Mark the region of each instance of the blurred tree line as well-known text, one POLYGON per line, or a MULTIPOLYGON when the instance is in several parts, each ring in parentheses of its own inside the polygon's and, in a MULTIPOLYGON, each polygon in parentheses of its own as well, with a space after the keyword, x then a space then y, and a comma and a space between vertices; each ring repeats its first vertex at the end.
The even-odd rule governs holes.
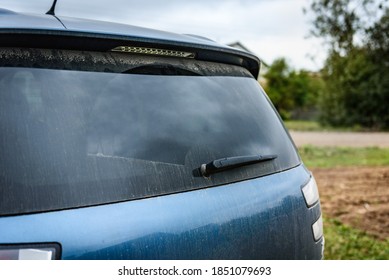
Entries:
POLYGON ((284 119, 293 118, 296 111, 317 109, 320 123, 335 126, 359 126, 376 130, 389 128, 389 13, 388 0, 311 0, 309 8, 305 12, 311 19, 312 26, 311 31, 312 35, 323 39, 328 49, 328 54, 323 68, 317 75, 302 71, 298 72, 290 68, 284 59, 275 60, 265 75, 267 81, 266 88, 270 97, 284 119))
POLYGON ((302 70, 298 71, 294 70, 283 57, 274 61, 269 67, 264 76, 265 80, 264 87, 269 97, 284 120, 293 119, 312 119, 316 117, 317 113, 317 108, 318 98, 324 87, 323 81, 319 74, 302 70))

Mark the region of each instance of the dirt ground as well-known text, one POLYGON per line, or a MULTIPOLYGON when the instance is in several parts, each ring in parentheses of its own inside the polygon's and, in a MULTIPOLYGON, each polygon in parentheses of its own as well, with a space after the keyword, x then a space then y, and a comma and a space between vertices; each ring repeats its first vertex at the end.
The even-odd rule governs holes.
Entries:
MULTIPOLYGON (((325 216, 331 218, 335 218, 346 224, 362 230, 380 239, 385 239, 389 238, 389 166, 384 167, 348 167, 326 168, 316 168, 312 169, 318 184, 321 200, 322 210, 325 216)), ((309 145, 322 146, 372 147, 370 146, 383 147, 389 147, 389 133, 377 132, 378 133, 338 132, 311 132, 289 131, 297 146, 309 145)))
POLYGON ((384 239, 389 238, 389 167, 340 167, 336 168, 316 168, 312 169, 318 185, 321 198, 321 202, 322 210, 325 216, 331 218, 336 218, 346 224, 362 230, 380 239, 384 239))

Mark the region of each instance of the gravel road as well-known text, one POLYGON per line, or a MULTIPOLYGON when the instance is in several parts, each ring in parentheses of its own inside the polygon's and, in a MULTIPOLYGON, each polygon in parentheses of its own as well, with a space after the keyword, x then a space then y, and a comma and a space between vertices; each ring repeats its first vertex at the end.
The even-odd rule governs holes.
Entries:
POLYGON ((389 133, 377 132, 378 133, 362 132, 311 132, 289 131, 295 143, 298 147, 303 145, 326 146, 336 146, 359 147, 389 147, 389 133))

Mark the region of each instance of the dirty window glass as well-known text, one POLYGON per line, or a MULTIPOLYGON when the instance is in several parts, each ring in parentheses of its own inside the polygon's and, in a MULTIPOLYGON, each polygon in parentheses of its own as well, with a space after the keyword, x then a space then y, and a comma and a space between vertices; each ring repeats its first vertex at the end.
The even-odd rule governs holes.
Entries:
POLYGON ((258 177, 288 169, 299 164, 299 159, 283 127, 257 82, 250 77, 129 74, 26 68, 22 67, 2 67, 0 73, 0 215, 37 212, 129 200, 219 185, 258 177), (218 158, 257 154, 275 154, 279 156, 274 161, 257 164, 215 174, 207 180, 194 172, 203 164, 218 158))

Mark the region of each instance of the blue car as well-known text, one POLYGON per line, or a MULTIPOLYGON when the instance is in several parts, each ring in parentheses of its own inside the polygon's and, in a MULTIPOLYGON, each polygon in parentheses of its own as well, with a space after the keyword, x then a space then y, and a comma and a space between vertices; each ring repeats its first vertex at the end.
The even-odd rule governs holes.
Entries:
POLYGON ((196 36, 175 34, 126 25, 56 16, 52 10, 42 15, 29 15, 1 9, 0 17, 0 259, 309 259, 322 259, 324 240, 319 196, 314 178, 302 162, 290 137, 277 113, 258 82, 260 62, 254 55, 196 36))

